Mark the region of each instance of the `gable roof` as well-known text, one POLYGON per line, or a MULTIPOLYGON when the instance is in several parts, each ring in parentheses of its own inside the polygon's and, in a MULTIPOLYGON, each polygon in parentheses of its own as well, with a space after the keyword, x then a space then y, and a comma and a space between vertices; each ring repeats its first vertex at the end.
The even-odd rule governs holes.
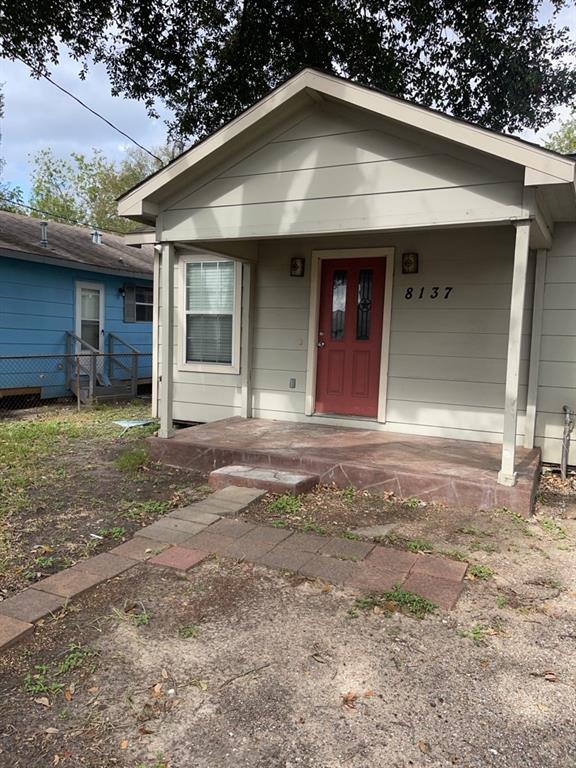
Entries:
POLYGON ((41 245, 41 220, 25 215, 0 211, 0 256, 28 259, 112 274, 152 277, 153 267, 153 247, 147 246, 137 248, 126 245, 123 236, 110 233, 102 233, 101 243, 97 244, 92 241, 92 232, 89 228, 50 221, 47 228, 47 246, 41 245))
POLYGON ((574 184, 576 163, 572 158, 541 147, 519 138, 497 132, 446 114, 318 70, 307 68, 280 85, 253 106, 153 174, 119 198, 119 214, 145 221, 152 222, 157 211, 153 199, 178 182, 179 177, 192 169, 204 169, 207 163, 212 162, 227 145, 245 140, 276 113, 289 108, 322 101, 344 104, 387 118, 492 156, 524 167, 526 186, 565 183, 574 184))

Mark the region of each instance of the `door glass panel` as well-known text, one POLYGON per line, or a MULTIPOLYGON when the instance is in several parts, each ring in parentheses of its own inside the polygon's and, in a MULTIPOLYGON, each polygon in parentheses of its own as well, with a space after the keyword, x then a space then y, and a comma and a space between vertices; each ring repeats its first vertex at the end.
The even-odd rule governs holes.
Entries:
POLYGON ((81 327, 81 336, 82 340, 94 348, 99 349, 100 335, 99 321, 82 320, 81 327))
POLYGON ((344 335, 347 285, 347 270, 336 270, 333 277, 332 306, 331 337, 334 340, 343 339, 344 335))
POLYGON ((100 299, 100 291, 97 289, 91 289, 83 288, 81 296, 81 304, 82 320, 99 321, 100 299))
POLYGON ((357 322, 356 338, 359 340, 369 340, 370 337, 371 325, 372 293, 373 279, 373 270, 360 270, 359 276, 358 289, 357 322))

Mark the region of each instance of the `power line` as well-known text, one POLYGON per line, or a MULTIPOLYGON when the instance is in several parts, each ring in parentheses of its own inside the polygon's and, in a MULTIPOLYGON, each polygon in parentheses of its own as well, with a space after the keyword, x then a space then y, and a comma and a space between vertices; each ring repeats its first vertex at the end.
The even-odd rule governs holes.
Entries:
POLYGON ((104 122, 109 126, 148 154, 153 158, 162 164, 164 163, 160 158, 124 131, 115 125, 105 117, 89 106, 78 97, 53 80, 47 75, 35 68, 15 52, 11 50, 4 45, 4 50, 11 56, 17 59, 30 69, 33 74, 44 79, 77 102, 79 104, 104 122))
POLYGON ((10 198, 0 195, 0 202, 8 202, 15 208, 24 208, 44 215, 52 218, 61 220, 68 223, 83 227, 96 229, 103 232, 125 236, 126 232, 118 230, 105 228, 88 223, 76 220, 32 206, 23 203, 17 202, 10 198))

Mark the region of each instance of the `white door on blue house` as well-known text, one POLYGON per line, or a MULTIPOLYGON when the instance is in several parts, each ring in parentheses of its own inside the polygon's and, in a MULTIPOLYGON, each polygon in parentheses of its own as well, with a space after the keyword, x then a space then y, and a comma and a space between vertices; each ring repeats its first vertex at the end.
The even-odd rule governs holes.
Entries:
POLYGON ((85 343, 102 352, 104 351, 104 285, 95 283, 80 283, 76 283, 76 335, 82 339, 85 343))

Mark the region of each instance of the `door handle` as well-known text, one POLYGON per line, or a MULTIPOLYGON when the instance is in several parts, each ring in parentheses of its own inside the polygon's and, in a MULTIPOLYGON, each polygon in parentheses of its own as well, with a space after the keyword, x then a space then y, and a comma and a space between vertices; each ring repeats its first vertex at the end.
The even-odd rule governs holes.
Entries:
POLYGON ((319 348, 323 348, 325 345, 325 341, 323 340, 319 340, 317 343, 317 347, 319 348))

